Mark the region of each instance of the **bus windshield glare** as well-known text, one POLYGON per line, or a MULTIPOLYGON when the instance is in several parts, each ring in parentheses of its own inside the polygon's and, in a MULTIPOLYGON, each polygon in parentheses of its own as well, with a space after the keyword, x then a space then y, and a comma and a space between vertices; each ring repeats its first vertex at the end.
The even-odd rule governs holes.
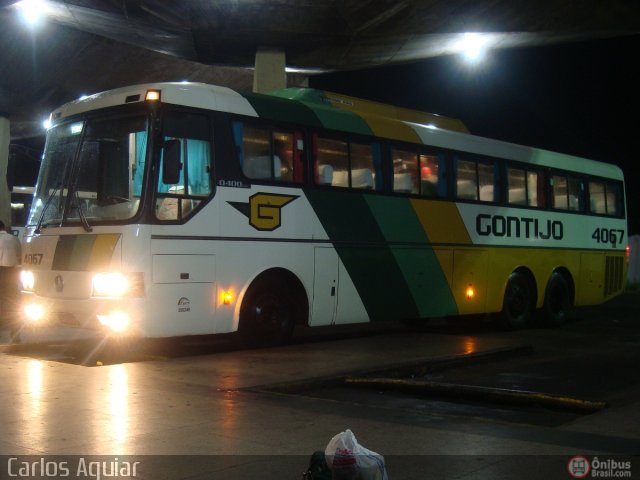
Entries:
POLYGON ((28 224, 39 226, 73 224, 80 222, 87 228, 90 223, 127 220, 137 213, 140 201, 147 145, 147 121, 145 116, 100 118, 57 125, 49 130, 33 204, 28 224))

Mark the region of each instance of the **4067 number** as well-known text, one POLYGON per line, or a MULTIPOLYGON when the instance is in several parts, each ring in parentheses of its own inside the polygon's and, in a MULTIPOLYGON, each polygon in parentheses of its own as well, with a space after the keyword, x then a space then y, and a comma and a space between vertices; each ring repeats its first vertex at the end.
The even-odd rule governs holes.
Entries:
POLYGON ((623 244, 624 238, 624 230, 620 229, 604 228, 596 228, 592 235, 592 239, 599 243, 604 244, 611 244, 612 247, 623 244))
POLYGON ((43 254, 26 254, 24 257, 23 262, 24 264, 28 264, 37 265, 41 264, 43 258, 43 254))

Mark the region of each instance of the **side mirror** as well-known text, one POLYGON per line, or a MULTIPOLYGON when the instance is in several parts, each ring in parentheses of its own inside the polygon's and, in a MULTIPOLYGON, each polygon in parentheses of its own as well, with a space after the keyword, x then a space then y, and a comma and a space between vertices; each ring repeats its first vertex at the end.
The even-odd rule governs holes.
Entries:
POLYGON ((180 140, 175 139, 165 141, 164 146, 163 160, 162 177, 162 182, 167 185, 178 184, 180 177, 180 172, 182 168, 181 158, 181 151, 180 140))

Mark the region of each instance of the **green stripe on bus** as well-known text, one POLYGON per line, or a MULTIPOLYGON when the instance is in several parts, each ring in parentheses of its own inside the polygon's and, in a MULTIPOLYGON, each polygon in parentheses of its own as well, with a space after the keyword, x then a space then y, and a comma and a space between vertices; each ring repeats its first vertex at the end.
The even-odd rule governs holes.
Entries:
POLYGON ((365 135, 373 135, 373 132, 365 120, 355 113, 338 109, 328 106, 320 106, 311 104, 304 102, 300 102, 306 105, 312 110, 322 123, 324 127, 336 130, 365 135))
POLYGON ((90 258, 96 235, 64 235, 59 237, 53 262, 52 269, 62 271, 81 271, 86 270, 90 258))
POLYGON ((401 318, 416 318, 419 312, 403 273, 385 239, 363 195, 349 192, 340 192, 309 189, 304 192, 308 199, 334 246, 361 298, 371 321, 380 320, 391 320, 401 318))
POLYGON ((249 93, 243 94, 257 113, 259 117, 267 119, 289 123, 297 123, 308 126, 317 127, 323 127, 322 124, 313 111, 313 110, 299 102, 279 98, 271 96, 249 93))
POLYGON ((73 258, 68 269, 74 271, 82 271, 86 270, 90 260, 94 244, 97 237, 96 235, 78 235, 74 243, 73 258))
POLYGON ((354 112, 335 107, 327 98, 324 92, 319 90, 304 88, 289 88, 269 93, 270 96, 288 99, 297 101, 312 110, 325 128, 359 134, 366 135, 373 135, 373 131, 368 124, 361 116, 354 112))
POLYGON ((75 242, 77 235, 69 235, 67 236, 60 236, 58 240, 52 264, 52 270, 68 271, 71 260, 72 261, 75 242))
POLYGON ((458 313, 457 307, 449 285, 437 257, 429 244, 429 240, 415 211, 409 199, 403 198, 392 198, 368 195, 365 198, 387 242, 393 245, 392 252, 401 270, 419 311, 420 317, 454 315, 458 313))
POLYGON ((119 234, 108 234, 104 235, 90 234, 82 235, 64 235, 59 237, 52 265, 52 270, 65 271, 87 271, 90 267, 98 270, 103 269, 108 267, 115 246, 119 238, 119 234))

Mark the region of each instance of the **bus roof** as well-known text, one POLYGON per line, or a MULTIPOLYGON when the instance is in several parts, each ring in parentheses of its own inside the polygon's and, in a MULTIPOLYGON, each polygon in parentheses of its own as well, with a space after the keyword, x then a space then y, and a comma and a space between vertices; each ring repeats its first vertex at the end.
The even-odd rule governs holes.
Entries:
POLYGON ((392 105, 331 92, 308 88, 288 88, 268 93, 272 95, 302 102, 313 108, 317 108, 323 105, 348 111, 364 117, 382 117, 406 122, 410 122, 428 125, 447 130, 469 133, 468 129, 460 120, 435 114, 399 107, 392 105))
POLYGON ((622 180, 622 170, 616 165, 482 137, 471 135, 461 121, 446 117, 315 89, 303 88, 289 88, 266 94, 236 92, 229 88, 200 83, 182 82, 168 82, 129 86, 85 97, 66 104, 53 112, 51 117, 54 122, 73 115, 101 108, 145 101, 146 93, 151 90, 160 91, 160 101, 165 103, 225 112, 314 127, 376 136, 383 138, 514 160, 537 165, 584 172, 603 177, 622 180))

